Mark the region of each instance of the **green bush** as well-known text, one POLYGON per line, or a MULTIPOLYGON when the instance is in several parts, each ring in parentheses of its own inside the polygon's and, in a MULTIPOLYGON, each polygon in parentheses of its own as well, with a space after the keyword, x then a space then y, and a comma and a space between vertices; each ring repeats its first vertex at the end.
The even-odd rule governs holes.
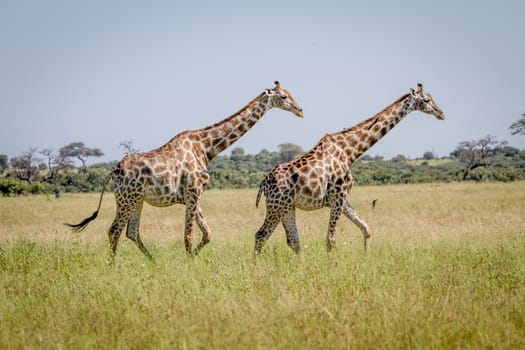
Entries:
POLYGON ((27 194, 29 185, 25 182, 23 182, 15 178, 0 178, 0 193, 4 196, 15 196, 27 194))

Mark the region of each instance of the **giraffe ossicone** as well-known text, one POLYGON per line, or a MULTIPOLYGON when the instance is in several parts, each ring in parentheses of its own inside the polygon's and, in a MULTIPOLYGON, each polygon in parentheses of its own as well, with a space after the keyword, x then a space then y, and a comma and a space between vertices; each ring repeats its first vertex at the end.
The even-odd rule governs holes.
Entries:
POLYGON ((265 243, 280 222, 286 231, 287 244, 299 254, 300 246, 295 213, 296 208, 309 211, 327 207, 331 208, 327 236, 327 250, 331 250, 335 242, 335 228, 342 213, 360 228, 364 238, 364 247, 366 251, 370 230, 368 225, 357 213, 348 202, 348 195, 354 182, 350 169, 352 163, 394 127, 410 112, 418 111, 433 115, 438 119, 444 119, 444 115, 429 93, 423 92, 423 84, 418 84, 417 90, 413 89, 372 117, 348 129, 335 133, 325 135, 308 153, 297 159, 278 165, 262 180, 256 200, 257 207, 262 194, 266 196, 266 216, 264 222, 255 235, 255 255, 259 254, 265 243))
POLYGON ((89 217, 77 224, 67 224, 76 232, 81 231, 98 216, 104 192, 109 180, 113 179, 115 186, 114 193, 117 205, 115 217, 108 233, 112 257, 114 258, 121 233, 126 226, 126 236, 137 244, 138 248, 151 260, 152 256, 143 244, 139 232, 141 214, 144 201, 159 208, 179 204, 186 205, 184 240, 186 251, 190 254, 196 254, 211 240, 211 233, 202 211, 200 201, 209 179, 207 166, 214 157, 234 143, 259 121, 266 112, 273 108, 278 108, 292 113, 299 117, 303 117, 302 109, 289 92, 281 87, 277 80, 273 88, 265 90, 236 113, 221 121, 201 129, 181 132, 164 145, 148 152, 128 154, 116 166, 106 179, 101 193, 97 210, 89 217), (195 220, 202 233, 202 238, 197 247, 193 250, 193 228, 195 220))

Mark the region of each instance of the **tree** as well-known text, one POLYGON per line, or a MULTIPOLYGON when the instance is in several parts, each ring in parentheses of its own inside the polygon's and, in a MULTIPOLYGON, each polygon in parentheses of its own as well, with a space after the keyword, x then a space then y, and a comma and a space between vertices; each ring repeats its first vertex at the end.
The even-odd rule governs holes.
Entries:
POLYGON ((398 155, 392 158, 391 161, 395 163, 405 162, 406 161, 406 157, 400 154, 398 154, 398 155))
POLYGON ((304 150, 299 146, 291 143, 285 143, 278 145, 280 156, 281 157, 280 161, 283 162, 287 162, 292 160, 304 154, 304 150))
POLYGON ((86 172, 86 162, 89 157, 99 157, 105 155, 100 149, 96 148, 91 148, 87 147, 81 142, 73 142, 63 147, 59 151, 59 155, 62 157, 67 157, 76 158, 81 161, 83 171, 86 172))
POLYGON ((123 149, 125 155, 139 152, 139 149, 133 148, 132 143, 133 145, 133 141, 131 140, 124 140, 120 142, 119 147, 123 149))
POLYGON ((49 174, 45 180, 45 181, 49 182, 53 182, 57 178, 58 172, 68 166, 73 165, 69 157, 59 154, 54 154, 52 149, 44 149, 39 152, 45 157, 47 161, 47 167, 49 171, 49 174))
POLYGON ((35 180, 38 178, 39 168, 38 166, 42 159, 37 158, 35 155, 37 151, 37 148, 30 148, 28 151, 24 152, 18 157, 11 158, 11 166, 13 169, 17 178, 20 180, 25 181, 31 184, 35 180))
POLYGON ((241 159, 245 156, 245 152, 244 149, 240 147, 237 147, 233 149, 231 153, 231 160, 236 161, 243 160, 241 159))
POLYGON ((372 156, 367 154, 363 154, 359 159, 359 160, 364 161, 373 161, 373 157, 372 156))
POLYGON ((435 158, 434 153, 430 151, 428 151, 423 154, 423 159, 427 160, 431 160, 435 158))
POLYGON ((263 148, 255 157, 255 161, 257 165, 257 169, 264 172, 267 172, 274 168, 276 165, 280 163, 281 155, 277 152, 269 152, 268 150, 264 149, 263 148))
POLYGON ((525 135, 525 113, 523 113, 521 119, 515 122, 510 126, 512 136, 513 135, 525 135))
POLYGON ((494 136, 488 135, 483 138, 476 140, 466 141, 460 142, 457 148, 450 155, 455 158, 464 165, 463 176, 463 180, 466 180, 471 171, 478 168, 490 167, 494 160, 494 147, 502 147, 506 145, 506 141, 497 141, 494 136))
POLYGON ((0 154, 0 174, 3 174, 6 169, 7 171, 8 165, 8 156, 4 154, 0 154))

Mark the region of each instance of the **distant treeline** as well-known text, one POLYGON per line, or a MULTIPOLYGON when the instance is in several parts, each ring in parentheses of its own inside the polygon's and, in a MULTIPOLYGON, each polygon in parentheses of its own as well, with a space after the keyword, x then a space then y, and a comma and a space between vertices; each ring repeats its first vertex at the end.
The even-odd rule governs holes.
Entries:
MULTIPOLYGON (((484 157, 468 154, 462 149, 454 151, 449 157, 437 158, 430 152, 426 152, 420 159, 411 160, 401 155, 386 160, 379 156, 372 157, 367 155, 363 156, 352 165, 351 169, 357 185, 409 184, 418 183, 468 181, 510 181, 525 180, 525 151, 505 146, 493 148, 484 157)), ((279 152, 273 152, 263 151, 255 155, 245 154, 241 150, 230 156, 219 156, 211 162, 209 168, 211 188, 251 188, 258 187, 264 176, 278 164, 290 157, 279 152)))
MULTIPOLYGON (((448 157, 436 158, 432 152, 427 152, 417 159, 408 159, 401 155, 386 160, 379 156, 372 157, 365 154, 351 166, 356 185, 375 185, 465 181, 508 181, 525 180, 525 151, 507 146, 505 142, 495 141, 493 137, 488 136, 479 140, 462 142, 448 157)), ((0 192, 4 196, 47 193, 51 195, 58 195, 64 192, 100 192, 104 179, 118 162, 102 163, 90 166, 75 166, 72 161, 61 162, 42 162, 22 161, 19 157, 8 161, 6 156, 0 154, 0 192)), ((296 158, 304 153, 300 146, 287 143, 280 145, 278 151, 263 150, 256 154, 246 154, 242 148, 234 148, 230 155, 218 156, 210 162, 208 169, 210 176, 209 188, 223 189, 228 188, 257 188, 264 176, 278 164, 296 158)))

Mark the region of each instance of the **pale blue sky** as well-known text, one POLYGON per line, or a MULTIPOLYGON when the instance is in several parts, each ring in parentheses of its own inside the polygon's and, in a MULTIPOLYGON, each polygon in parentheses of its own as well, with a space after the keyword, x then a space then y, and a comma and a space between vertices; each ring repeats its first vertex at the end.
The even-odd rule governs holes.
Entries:
POLYGON ((444 122, 420 113, 413 113, 367 153, 389 157, 401 154, 414 158, 432 150, 439 156, 448 155, 461 141, 475 139, 491 134, 521 149, 525 148, 525 136, 510 136, 509 126, 525 112, 525 1, 514 1, 174 1, 0 1, 0 154, 18 155, 32 147, 58 149, 70 142, 82 140, 87 146, 101 148, 106 154, 103 160, 121 159, 120 140, 132 140, 135 147, 145 151, 162 145, 181 130, 202 128, 234 113, 276 80, 291 92, 304 109, 305 119, 273 109, 233 147, 243 147, 247 153, 258 153, 261 149, 276 150, 279 144, 290 141, 308 150, 326 133, 349 127, 373 115, 421 82, 447 115, 444 122))

